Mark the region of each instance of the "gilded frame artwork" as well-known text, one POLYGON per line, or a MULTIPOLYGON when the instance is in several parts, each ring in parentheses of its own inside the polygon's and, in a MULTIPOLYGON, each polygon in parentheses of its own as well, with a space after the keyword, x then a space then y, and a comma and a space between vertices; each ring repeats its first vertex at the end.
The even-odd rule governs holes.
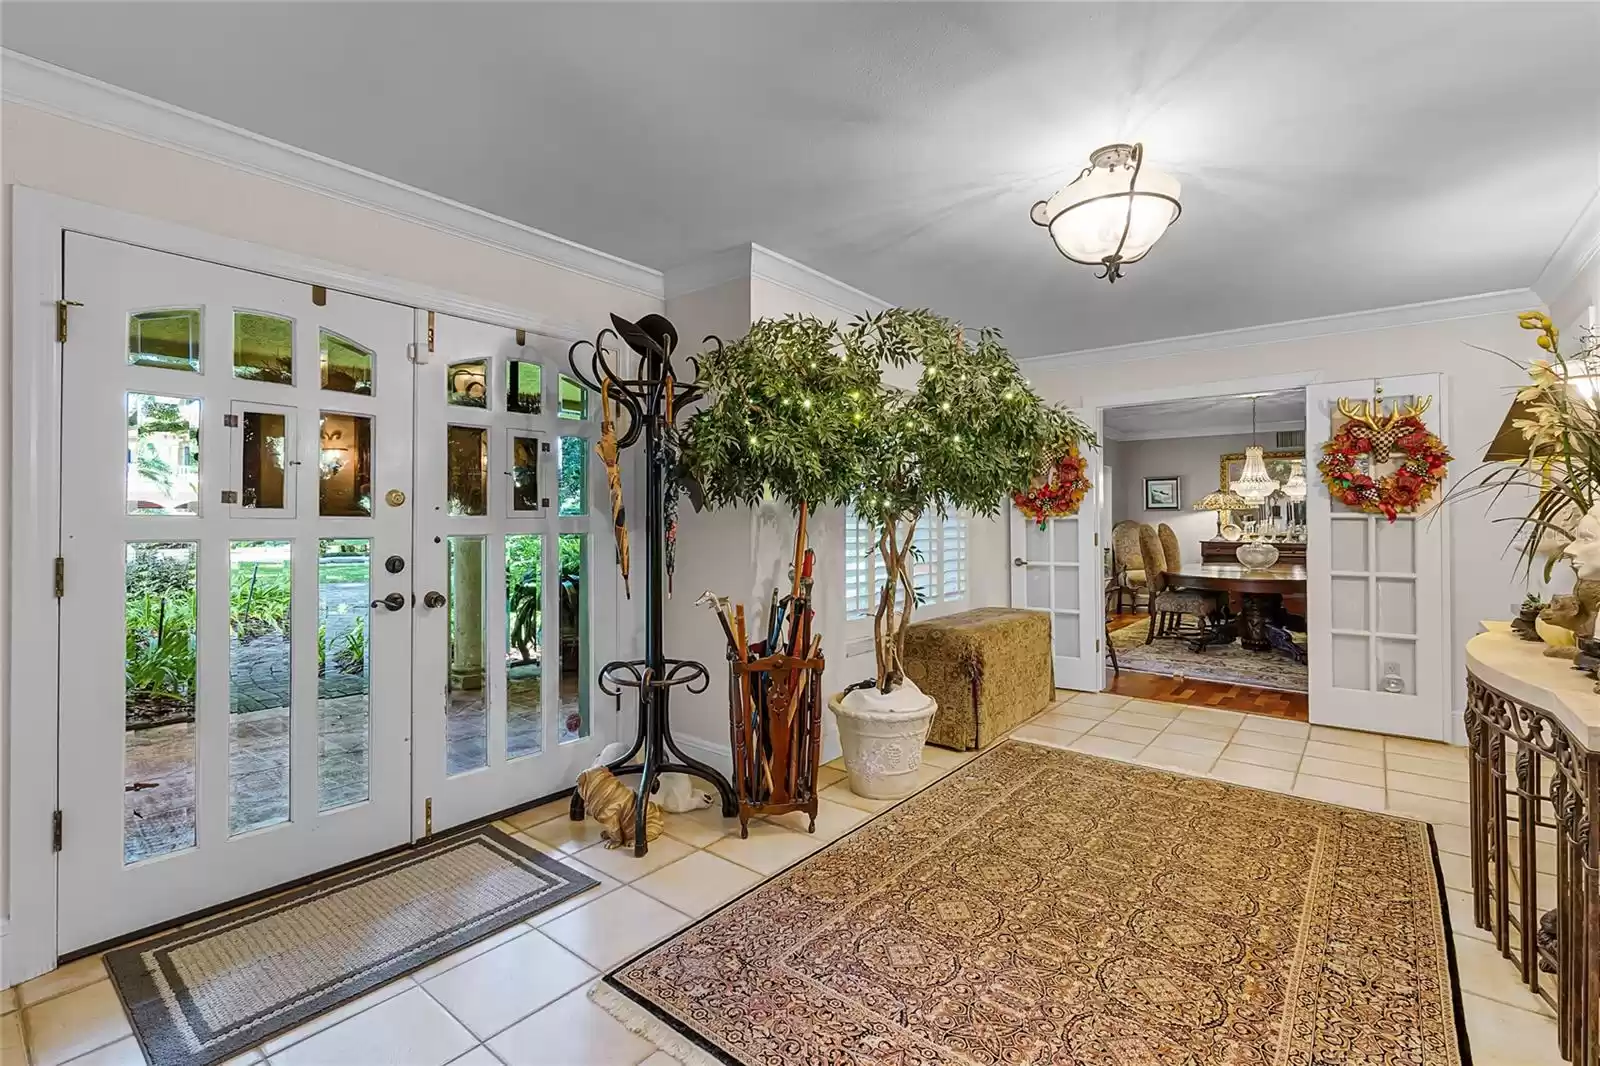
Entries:
MULTIPOLYGON (((1307 460, 1305 450, 1264 450, 1263 455, 1269 474, 1281 484, 1289 477, 1292 460, 1307 460)), ((1219 458, 1219 491, 1228 491, 1231 483, 1239 477, 1246 457, 1244 452, 1222 454, 1219 458)), ((1233 521, 1233 511, 1219 511, 1219 527, 1233 521)))

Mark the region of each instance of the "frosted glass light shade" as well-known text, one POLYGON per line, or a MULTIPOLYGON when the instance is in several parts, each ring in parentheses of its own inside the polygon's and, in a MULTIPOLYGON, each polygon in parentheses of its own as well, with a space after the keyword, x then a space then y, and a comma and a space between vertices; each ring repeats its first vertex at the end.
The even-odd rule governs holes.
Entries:
POLYGON ((1264 460, 1264 451, 1261 446, 1252 444, 1246 448, 1246 456, 1240 478, 1231 483, 1230 488, 1248 501, 1260 504, 1278 490, 1280 484, 1269 475, 1264 460))
POLYGON ((1304 500, 1307 496, 1308 488, 1303 468, 1303 461, 1299 460, 1292 461, 1290 476, 1281 487, 1285 496, 1294 501, 1304 500))
POLYGON ((1080 177, 1048 199, 1034 204, 1031 217, 1036 224, 1047 227, 1058 250, 1069 260, 1087 265, 1107 265, 1110 278, 1114 282, 1118 267, 1140 260, 1161 237, 1180 214, 1180 184, 1173 176, 1142 163, 1142 146, 1114 145, 1097 150, 1091 157, 1091 165, 1080 177))

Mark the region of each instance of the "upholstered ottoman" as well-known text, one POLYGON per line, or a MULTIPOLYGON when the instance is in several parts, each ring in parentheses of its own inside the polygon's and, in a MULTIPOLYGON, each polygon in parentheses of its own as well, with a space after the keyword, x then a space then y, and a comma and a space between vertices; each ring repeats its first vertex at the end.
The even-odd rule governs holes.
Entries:
POLYGON ((957 751, 983 747, 1052 703, 1054 691, 1050 622, 1047 612, 994 607, 977 609, 911 625, 907 632, 904 660, 907 676, 939 704, 927 742, 957 751))

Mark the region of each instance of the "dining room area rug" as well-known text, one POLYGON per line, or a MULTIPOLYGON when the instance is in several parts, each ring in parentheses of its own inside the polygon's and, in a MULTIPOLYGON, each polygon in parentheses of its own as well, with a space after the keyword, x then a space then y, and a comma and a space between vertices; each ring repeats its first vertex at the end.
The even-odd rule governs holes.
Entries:
POLYGON ((891 1063, 1125 1064, 1129 1066, 1220 1066, 1242 1063, 1406 1063, 1457 1066, 1470 1062, 1443 887, 1430 828, 1424 823, 1009 740, 610 972, 590 995, 623 1023, 686 1064, 891 1063))
MULTIPOLYGON (((1147 616, 1110 631, 1109 639, 1116 653, 1119 670, 1210 681, 1301 693, 1308 692, 1308 668, 1278 651, 1252 651, 1237 643, 1211 645, 1202 652, 1191 651, 1187 638, 1162 637, 1145 644, 1151 622, 1147 616)), ((1291 633, 1303 648, 1307 642, 1305 633, 1291 633)))

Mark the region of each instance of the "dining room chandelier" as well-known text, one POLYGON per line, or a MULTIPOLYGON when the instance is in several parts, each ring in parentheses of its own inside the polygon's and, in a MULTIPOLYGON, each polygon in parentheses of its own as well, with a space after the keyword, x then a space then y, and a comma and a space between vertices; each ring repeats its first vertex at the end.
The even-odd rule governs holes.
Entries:
POLYGON ((1252 444, 1246 448, 1244 465, 1239 478, 1231 483, 1230 488, 1248 501, 1257 504, 1264 502, 1280 488, 1279 483, 1270 476, 1264 461, 1264 450, 1256 442, 1256 413, 1257 397, 1252 396, 1252 444))
POLYGON ((1143 258, 1181 213, 1179 181, 1171 175, 1144 164, 1143 144, 1115 143, 1095 150, 1090 156, 1090 164, 1078 177, 1047 200, 1036 201, 1029 213, 1034 224, 1047 228, 1059 252, 1072 262, 1103 268, 1096 276, 1114 283, 1122 274, 1122 267, 1143 258))
POLYGON ((1308 487, 1303 468, 1304 464, 1303 460, 1292 460, 1289 476, 1282 486, 1282 492, 1289 499, 1293 501, 1300 501, 1306 499, 1308 492, 1308 487))

